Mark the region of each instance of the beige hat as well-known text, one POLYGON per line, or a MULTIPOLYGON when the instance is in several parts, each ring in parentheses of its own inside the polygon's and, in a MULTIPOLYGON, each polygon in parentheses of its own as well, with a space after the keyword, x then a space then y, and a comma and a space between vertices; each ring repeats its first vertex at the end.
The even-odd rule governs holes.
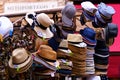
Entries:
POLYGON ((67 39, 68 42, 79 43, 83 41, 82 36, 79 34, 68 34, 67 39))
POLYGON ((26 71, 31 67, 33 59, 32 58, 31 54, 30 54, 23 48, 16 48, 18 49, 14 49, 12 53, 12 55, 8 63, 10 68, 13 68, 11 69, 15 70, 16 73, 22 73, 26 71))
POLYGON ((43 38, 49 38, 53 37, 53 33, 49 30, 51 29, 49 29, 50 25, 54 24, 54 21, 51 19, 50 18, 47 14, 43 13, 41 13, 37 15, 36 18, 38 25, 38 26, 33 29, 37 32, 38 36, 42 37, 43 38))

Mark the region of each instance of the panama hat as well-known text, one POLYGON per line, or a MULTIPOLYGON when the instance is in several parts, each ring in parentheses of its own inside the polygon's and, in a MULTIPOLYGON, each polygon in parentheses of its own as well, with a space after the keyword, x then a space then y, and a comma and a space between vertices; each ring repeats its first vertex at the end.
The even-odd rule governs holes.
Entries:
POLYGON ((79 34, 68 34, 67 39, 68 42, 75 43, 79 43, 83 41, 83 39, 81 35, 79 34))
POLYGON ((49 38, 53 37, 53 33, 51 32, 49 27, 54 24, 54 21, 51 19, 50 18, 47 14, 43 13, 41 13, 37 15, 36 18, 37 25, 38 26, 34 27, 34 29, 37 33, 39 37, 45 38, 49 38))
POLYGON ((72 20, 75 15, 76 11, 76 10, 75 6, 71 3, 67 3, 64 8, 63 8, 61 12, 62 14, 62 18, 63 26, 68 26, 68 27, 72 25, 73 24, 72 20))
POLYGON ((50 69, 55 70, 56 70, 56 68, 54 64, 55 64, 57 57, 57 53, 53 50, 52 49, 50 46, 46 45, 41 45, 38 51, 34 53, 33 52, 34 60, 35 61, 40 64, 41 64, 50 69))
POLYGON ((0 16, 0 34, 2 39, 3 37, 3 39, 7 37, 12 35, 13 29, 13 25, 9 18, 7 17, 2 16, 1 18, 0 16))
POLYGON ((12 56, 10 58, 8 63, 10 68, 12 69, 17 73, 22 73, 26 71, 31 67, 33 59, 32 60, 32 55, 27 52, 24 48, 16 48, 18 49, 14 49, 12 53, 12 56))
MULTIPOLYGON (((64 56, 63 57, 71 55, 69 54, 72 53, 70 49, 68 47, 68 41, 66 40, 62 40, 60 43, 59 48, 58 46, 58 51, 57 52, 59 56, 60 54, 64 56)), ((61 55, 61 57, 62 57, 62 56, 61 55)))

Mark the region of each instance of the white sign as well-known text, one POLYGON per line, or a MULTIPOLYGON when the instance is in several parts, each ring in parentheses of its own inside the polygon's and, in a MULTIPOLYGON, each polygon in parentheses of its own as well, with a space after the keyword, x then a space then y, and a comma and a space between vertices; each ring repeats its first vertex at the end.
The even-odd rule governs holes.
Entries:
POLYGON ((48 1, 46 2, 26 2, 12 3, 5 3, 4 8, 4 13, 19 13, 23 12, 21 13, 25 12, 34 11, 47 10, 52 9, 65 7, 63 5, 61 6, 60 7, 57 1, 48 1))

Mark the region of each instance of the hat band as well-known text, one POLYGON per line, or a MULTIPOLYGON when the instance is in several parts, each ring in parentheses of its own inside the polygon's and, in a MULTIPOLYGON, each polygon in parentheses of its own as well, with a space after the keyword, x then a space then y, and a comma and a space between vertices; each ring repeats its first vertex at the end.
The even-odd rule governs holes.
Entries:
POLYGON ((112 18, 109 18, 105 16, 99 11, 100 15, 103 19, 103 20, 107 22, 107 21, 110 22, 112 21, 112 18))
POLYGON ((18 65, 23 63, 27 61, 29 57, 29 55, 23 62, 17 63, 14 62, 12 63, 18 65))
POLYGON ((41 29, 46 30, 48 28, 46 27, 41 24, 40 24, 36 21, 37 24, 41 29))
POLYGON ((94 16, 95 12, 92 13, 84 9, 82 10, 84 11, 91 16, 94 16))
POLYGON ((68 48, 63 47, 59 47, 59 49, 63 49, 68 50, 68 48))
POLYGON ((53 60, 47 59, 43 57, 42 57, 38 54, 37 54, 39 57, 47 61, 52 62, 56 62, 56 60, 53 60))
MULTIPOLYGON (((72 27, 62 26, 62 28, 63 30, 74 31, 74 27, 72 27)), ((72 26, 73 26, 73 25, 72 24, 72 26)))

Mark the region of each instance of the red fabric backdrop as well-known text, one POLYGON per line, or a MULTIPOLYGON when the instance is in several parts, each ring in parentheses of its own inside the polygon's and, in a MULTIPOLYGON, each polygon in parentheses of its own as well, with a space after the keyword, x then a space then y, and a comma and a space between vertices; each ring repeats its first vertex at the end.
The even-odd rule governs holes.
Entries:
MULTIPOLYGON (((115 41, 113 45, 111 46, 110 47, 110 51, 115 52, 120 52, 120 41, 119 43, 120 39, 120 4, 106 4, 112 6, 116 11, 115 15, 113 15, 113 23, 114 23, 118 25, 118 35, 115 39, 115 41)), ((75 5, 76 8, 81 8, 81 6, 79 5, 75 5)), ((97 5, 97 4, 96 3, 96 5, 97 5)))

